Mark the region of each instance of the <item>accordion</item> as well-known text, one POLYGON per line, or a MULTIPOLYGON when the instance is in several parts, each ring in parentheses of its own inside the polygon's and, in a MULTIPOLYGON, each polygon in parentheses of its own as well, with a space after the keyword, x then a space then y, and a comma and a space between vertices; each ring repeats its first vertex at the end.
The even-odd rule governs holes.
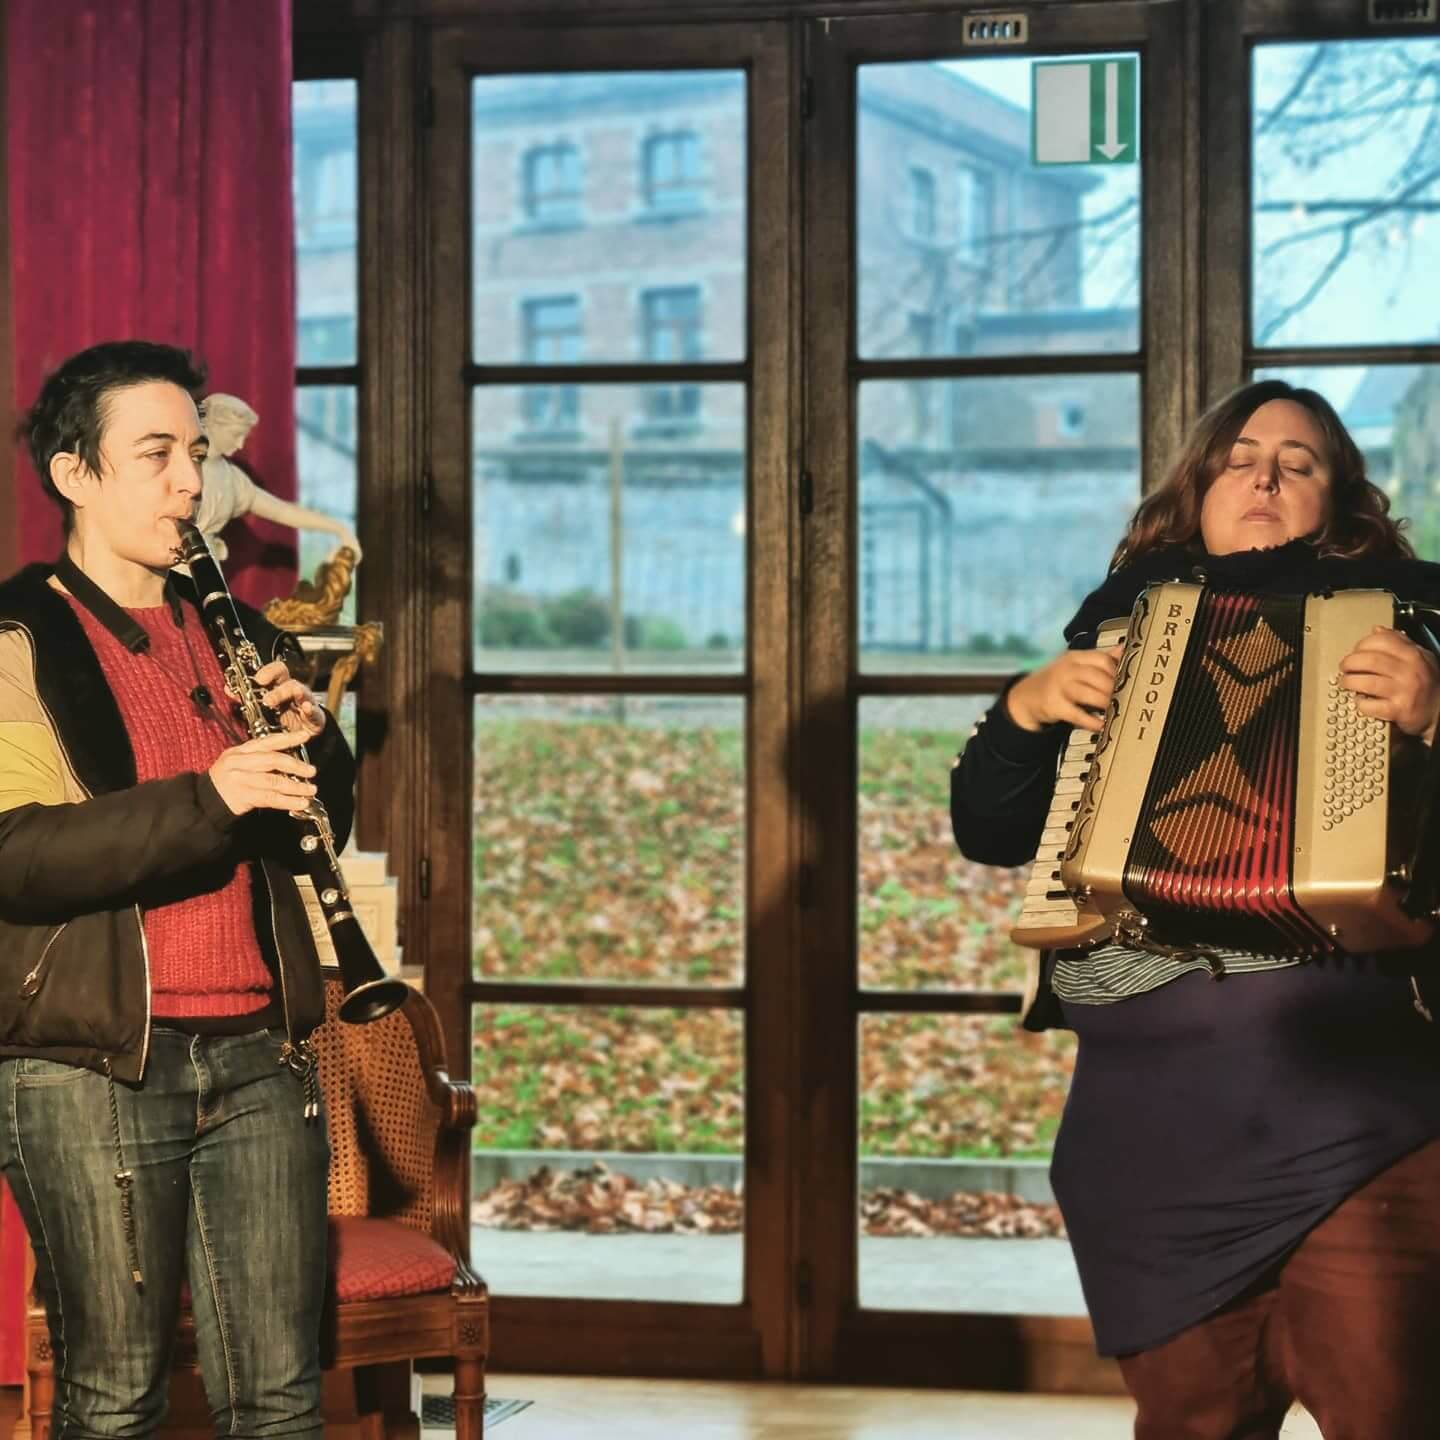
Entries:
POLYGON ((1298 597, 1221 592, 1195 583, 1151 585, 1129 618, 1102 626, 1097 645, 1126 644, 1100 734, 1076 727, 1060 760, 1056 791, 1012 940, 1038 948, 1083 946, 1107 939, 1162 953, 1202 953, 1208 946, 1275 954, 1359 953, 1419 946, 1435 932, 1432 848, 1419 843, 1428 827, 1430 771, 1426 746, 1359 712, 1353 694, 1340 686, 1339 663, 1375 625, 1393 626, 1410 613, 1387 592, 1368 589, 1298 597))

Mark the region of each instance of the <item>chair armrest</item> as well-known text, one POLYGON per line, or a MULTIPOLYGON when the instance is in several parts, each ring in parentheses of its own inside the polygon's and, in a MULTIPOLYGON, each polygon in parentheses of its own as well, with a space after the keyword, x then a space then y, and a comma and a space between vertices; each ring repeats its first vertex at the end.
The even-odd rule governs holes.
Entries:
POLYGON ((456 1260, 456 1277, 453 1288, 458 1291, 483 1289, 483 1283, 470 1268, 470 1228, 467 1202, 470 1170, 470 1133, 477 1120, 477 1105, 473 1089, 468 1083, 452 1081, 448 1075, 439 1019, 429 999, 416 990, 407 999, 402 1010, 413 1032, 427 1093, 441 1115, 435 1148, 432 1235, 456 1260))

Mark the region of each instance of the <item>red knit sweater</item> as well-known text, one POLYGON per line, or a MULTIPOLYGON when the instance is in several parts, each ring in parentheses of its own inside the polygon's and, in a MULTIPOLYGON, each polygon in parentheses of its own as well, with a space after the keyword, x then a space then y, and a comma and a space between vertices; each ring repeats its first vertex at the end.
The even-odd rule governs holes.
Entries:
MULTIPOLYGON (((244 737, 227 729, 212 710, 203 719, 188 695, 197 683, 204 683, 219 706, 225 703, 220 667, 194 617, 183 611, 190 646, 166 606, 127 610, 151 637, 149 652, 133 654, 81 604, 67 596, 97 655, 124 722, 135 757, 138 782, 207 770, 221 752, 244 737)), ((252 908, 252 883, 248 864, 239 864, 219 889, 145 910, 144 927, 149 956, 153 1016, 192 1019, 244 1015, 267 1005, 273 981, 256 937, 252 908)))

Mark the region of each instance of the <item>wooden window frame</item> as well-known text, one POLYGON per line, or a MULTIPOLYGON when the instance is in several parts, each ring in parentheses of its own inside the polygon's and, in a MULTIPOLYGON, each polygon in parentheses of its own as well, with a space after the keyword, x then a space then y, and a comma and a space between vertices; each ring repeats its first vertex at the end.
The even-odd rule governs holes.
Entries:
POLYGON ((858 1302, 858 1085, 855 1047, 835 1044, 837 1034, 855 1035, 863 1015, 893 1013, 985 1015, 1018 1013, 1019 993, 862 990, 858 978, 857 887, 858 706, 869 697, 988 695, 1001 677, 977 672, 922 676, 861 672, 857 641, 858 477, 855 464, 858 390, 865 381, 1138 372, 1141 391, 1141 475, 1152 478, 1177 446, 1193 402, 1194 375, 1175 339, 1196 334, 1196 284, 1183 247, 1188 167, 1193 161, 1182 76, 1188 34, 1180 8, 1121 2, 1110 5, 1029 7, 1030 44, 1001 52, 963 47, 963 14, 845 19, 809 28, 807 68, 815 83, 812 128, 830 142, 806 150, 806 465, 817 477, 813 513, 804 524, 802 569, 808 781, 801 866, 814 878, 802 922, 801 956, 811 968, 798 1040, 820 1095, 796 1161, 815 1193, 839 1199, 813 1210, 800 1246, 800 1264, 812 1278, 805 1374, 907 1383, 1115 1391, 1120 1383, 1112 1363, 1096 1358, 1090 1322, 1080 1317, 967 1315, 862 1309, 858 1302), (1142 189, 1142 329, 1139 350, 1122 354, 861 359, 856 334, 854 206, 856 75, 865 63, 1109 50, 1138 50, 1144 71, 1141 155, 1179 152, 1180 164, 1147 166, 1142 189))
POLYGON ((745 1026, 747 1238, 742 1302, 732 1305, 496 1297, 496 1363, 508 1368, 557 1367, 625 1372, 643 1352, 648 1370, 662 1373, 747 1375, 788 1373, 787 1298, 779 1290, 794 1198, 784 1169, 763 1159, 783 1152, 789 1115, 749 1080, 758 1054, 784 1054, 792 875, 787 792, 780 763, 790 720, 788 690, 794 645, 789 621, 793 580, 783 544, 756 551, 749 564, 746 667, 733 675, 482 673, 473 668, 469 398, 476 386, 607 383, 670 386, 725 381, 748 386, 747 535, 783 535, 791 506, 792 408, 786 403, 792 368, 790 266, 759 262, 786 242, 794 179, 784 110, 793 102, 786 33, 780 25, 694 25, 670 28, 437 28, 428 36, 435 121, 428 137, 426 181, 434 227, 427 295, 469 296, 470 77, 541 69, 546 73, 643 68, 740 69, 750 73, 747 353, 733 361, 481 365, 474 362, 467 303, 427 304, 432 496, 428 553, 436 584, 431 625, 428 796, 432 885, 427 921, 429 952, 459 959, 429 970, 456 1073, 468 1073, 471 1005, 492 1003, 732 1010, 745 1026), (764 956, 739 985, 707 987, 471 979, 471 770, 473 723, 476 696, 580 694, 727 695, 747 703, 746 954, 764 956))

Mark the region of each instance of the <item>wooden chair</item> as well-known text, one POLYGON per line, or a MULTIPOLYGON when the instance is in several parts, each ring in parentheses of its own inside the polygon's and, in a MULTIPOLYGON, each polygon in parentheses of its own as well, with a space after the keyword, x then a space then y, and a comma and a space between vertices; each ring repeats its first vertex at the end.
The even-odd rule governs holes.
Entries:
MULTIPOLYGON (((342 993, 337 971, 326 970, 327 1021, 315 1034, 332 1147, 329 1186, 331 1284, 322 1334, 323 1404, 327 1440, 419 1440, 411 1361, 423 1357, 453 1357, 457 1440, 480 1440, 483 1431, 484 1372, 489 1340, 489 1295, 469 1266, 469 1224, 465 1201, 475 1103, 469 1086, 448 1080, 438 1019, 429 1001, 417 991, 391 1016, 363 1027, 343 1024, 336 1016, 342 993)), ((165 1435, 180 1440, 208 1440, 214 1434, 196 1363, 193 1324, 187 1304, 183 1306, 165 1435)), ((31 1292, 26 1318, 26 1404, 16 1435, 28 1428, 32 1440, 48 1440, 54 1391, 49 1334, 43 1310, 31 1292)))

